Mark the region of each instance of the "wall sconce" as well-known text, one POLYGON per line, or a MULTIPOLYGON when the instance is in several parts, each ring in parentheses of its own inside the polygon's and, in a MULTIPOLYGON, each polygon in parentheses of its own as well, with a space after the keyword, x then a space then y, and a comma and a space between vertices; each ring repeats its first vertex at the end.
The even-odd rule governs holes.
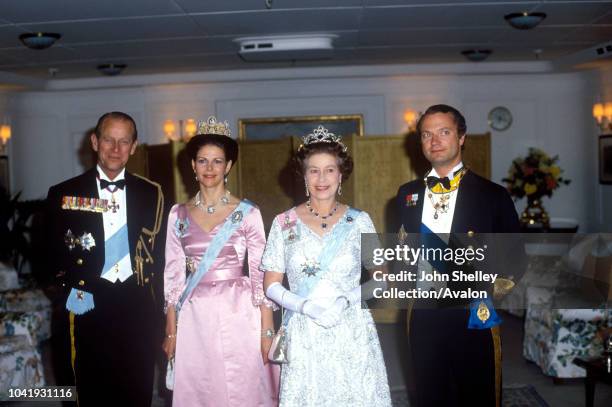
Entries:
POLYGON ((197 124, 194 119, 188 119, 185 121, 184 128, 184 132, 186 140, 188 140, 194 136, 196 135, 197 129, 197 124))
POLYGON ((196 135, 197 129, 197 124, 194 119, 178 120, 178 135, 177 132, 177 126, 175 121, 169 119, 165 120, 162 127, 164 135, 171 141, 182 141, 187 142, 191 138, 196 135))
POLYGON ((419 116, 421 115, 414 110, 408 109, 404 112, 404 121, 407 125, 407 128, 408 132, 415 132, 416 130, 416 124, 419 116))
POLYGON ((0 153, 1 155, 5 155, 6 151, 6 145, 11 137, 11 126, 8 124, 4 124, 0 125, 0 153))
POLYGON ((165 120, 162 127, 163 131, 165 135, 169 140, 174 141, 178 140, 178 137, 175 136, 176 128, 174 121, 170 120, 165 120))
POLYGON ((597 103, 593 105, 592 114, 596 121, 601 132, 604 133, 612 130, 612 102, 608 102, 604 104, 602 103, 597 103))

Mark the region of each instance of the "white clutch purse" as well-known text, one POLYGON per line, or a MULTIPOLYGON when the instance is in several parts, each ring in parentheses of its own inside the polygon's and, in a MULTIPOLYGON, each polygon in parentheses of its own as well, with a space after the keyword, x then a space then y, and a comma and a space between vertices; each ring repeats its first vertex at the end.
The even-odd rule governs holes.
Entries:
POLYGON ((166 375, 166 386, 168 390, 173 390, 174 388, 174 357, 169 360, 168 361, 166 375))

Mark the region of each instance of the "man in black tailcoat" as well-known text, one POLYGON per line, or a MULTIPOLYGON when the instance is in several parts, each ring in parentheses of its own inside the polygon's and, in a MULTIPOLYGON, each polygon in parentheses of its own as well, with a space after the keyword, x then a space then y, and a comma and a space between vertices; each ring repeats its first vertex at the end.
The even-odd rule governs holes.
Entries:
POLYGON ((137 144, 137 132, 134 120, 127 114, 120 112, 110 112, 101 117, 91 138, 92 145, 97 154, 97 167, 50 188, 47 197, 49 228, 50 259, 64 295, 66 326, 65 338, 76 383, 78 401, 80 406, 150 406, 152 394, 154 361, 160 343, 159 326, 161 315, 159 304, 163 277, 163 240, 159 237, 163 211, 163 196, 159 185, 139 176, 126 172, 125 167, 137 144))
MULTIPOLYGON (((424 179, 415 180, 400 187, 397 198, 401 215, 400 237, 415 233, 445 235, 450 248, 448 233, 476 236, 481 233, 511 233, 520 231, 519 221, 512 200, 504 188, 477 175, 463 166, 462 151, 466 138, 466 126, 465 119, 458 110, 446 105, 435 105, 428 108, 418 122, 417 129, 424 155, 433 167, 424 179)), ((478 329, 470 326, 470 308, 468 302, 459 305, 456 301, 451 307, 439 300, 415 300, 408 316, 409 335, 415 380, 417 406, 499 406, 501 393, 501 354, 498 325, 478 329)), ((486 317, 495 309, 479 309, 478 317, 486 317)), ((437 289, 422 282, 424 290, 437 289)))

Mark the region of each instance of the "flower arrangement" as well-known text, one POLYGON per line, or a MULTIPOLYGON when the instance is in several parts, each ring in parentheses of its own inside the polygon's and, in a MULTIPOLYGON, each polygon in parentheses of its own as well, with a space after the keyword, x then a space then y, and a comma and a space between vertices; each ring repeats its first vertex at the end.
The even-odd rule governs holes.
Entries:
POLYGON ((551 197, 553 191, 563 185, 568 185, 571 181, 562 177, 563 170, 557 164, 558 156, 550 157, 540 149, 534 148, 529 148, 528 156, 521 158, 514 159, 508 173, 508 177, 503 179, 511 196, 518 200, 526 196, 529 201, 538 200, 544 196, 551 197))

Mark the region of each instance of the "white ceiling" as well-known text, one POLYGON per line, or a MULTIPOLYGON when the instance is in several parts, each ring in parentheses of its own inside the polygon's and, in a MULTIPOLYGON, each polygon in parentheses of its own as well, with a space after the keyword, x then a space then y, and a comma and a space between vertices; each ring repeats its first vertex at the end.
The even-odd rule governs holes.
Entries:
POLYGON ((57 78, 97 76, 96 65, 103 63, 124 63, 129 65, 123 75, 134 74, 231 69, 358 64, 464 62, 461 50, 473 48, 489 48, 494 51, 488 61, 531 61, 537 59, 534 50, 541 49, 540 60, 555 61, 612 39, 612 1, 574 1, 346 0, 272 0, 272 9, 267 9, 264 0, 0 0, 0 71, 43 79, 49 78, 49 67, 58 69, 57 78), (238 46, 233 40, 238 37, 294 33, 336 33, 334 58, 326 61, 259 63, 244 62, 237 55, 238 46), (506 13, 543 10, 548 16, 537 29, 522 31, 511 28, 503 18, 506 13), (17 38, 22 32, 59 32, 63 37, 53 48, 40 51, 26 49, 17 38))

